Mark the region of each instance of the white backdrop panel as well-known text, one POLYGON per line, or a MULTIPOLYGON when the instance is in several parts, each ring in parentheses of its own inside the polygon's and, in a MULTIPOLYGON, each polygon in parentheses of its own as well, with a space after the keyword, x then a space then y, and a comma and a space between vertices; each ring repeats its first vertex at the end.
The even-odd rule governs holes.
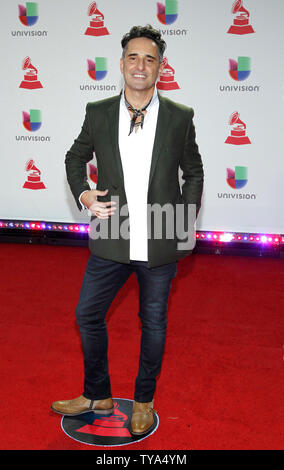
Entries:
MULTIPOLYGON (((283 158, 282 154, 284 77, 283 49, 284 37, 283 26, 284 4, 282 0, 272 0, 269 4, 264 0, 245 0, 239 3, 240 10, 232 13, 233 0, 199 0, 181 0, 174 2, 177 16, 173 24, 162 24, 157 17, 157 1, 147 0, 142 2, 105 0, 98 0, 97 7, 104 16, 104 25, 109 31, 109 35, 93 36, 84 34, 91 19, 87 14, 90 0, 40 0, 32 6, 38 11, 38 18, 33 26, 25 26, 19 19, 19 4, 29 12, 29 2, 11 0, 2 5, 0 22, 1 56, 1 119, 2 139, 0 185, 0 218, 68 222, 89 222, 87 213, 78 211, 66 181, 64 162, 65 155, 80 131, 87 103, 119 93, 123 84, 118 66, 121 53, 120 39, 133 25, 150 23, 161 31, 167 43, 166 56, 169 64, 174 70, 174 79, 179 85, 178 89, 160 91, 163 95, 194 108, 197 139, 205 168, 205 185, 202 209, 199 216, 197 229, 203 230, 284 233, 283 198, 283 158), (43 88, 25 89, 19 86, 26 72, 22 68, 23 59, 28 56, 38 71, 37 77, 43 88), (229 58, 237 61, 240 56, 250 58, 250 73, 245 80, 235 81, 229 74, 229 58), (107 74, 103 80, 94 80, 88 75, 87 60, 95 62, 97 57, 105 57, 107 62, 107 74), (227 169, 234 170, 239 167, 247 167, 247 180, 241 188, 232 188, 227 181, 227 169), (23 111, 30 115, 30 110, 41 110, 41 127, 32 133, 23 126, 23 111), (224 143, 236 125, 250 140, 250 144, 237 145, 224 143), (251 26, 254 32, 246 34, 232 34, 227 32, 234 21, 251 26), (229 124, 229 118, 236 110, 242 123, 229 124), (24 183, 33 179, 46 187, 36 190, 33 182, 23 189, 24 183), (26 171, 26 163, 32 159, 36 168, 26 171)), ((168 8, 168 0, 160 2, 168 8)), ((89 181, 94 188, 95 182, 89 181)))

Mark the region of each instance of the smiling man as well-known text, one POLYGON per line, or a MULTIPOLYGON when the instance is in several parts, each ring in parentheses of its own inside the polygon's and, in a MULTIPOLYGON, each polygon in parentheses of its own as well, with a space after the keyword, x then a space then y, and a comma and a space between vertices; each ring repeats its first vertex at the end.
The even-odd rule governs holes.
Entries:
MULTIPOLYGON (((133 407, 130 430, 133 435, 144 435, 150 432, 154 425, 153 399, 156 388, 156 380, 161 368, 166 336, 168 302, 172 280, 177 275, 177 260, 192 253, 190 249, 179 250, 178 236, 168 237, 165 233, 165 221, 161 218, 160 235, 156 237, 149 223, 149 207, 169 205, 175 211, 176 205, 194 206, 196 217, 201 204, 203 181, 203 166, 196 142, 193 121, 193 110, 161 96, 157 92, 156 83, 163 66, 163 55, 166 45, 159 32, 149 25, 145 27, 135 26, 122 39, 121 43, 123 51, 120 66, 124 81, 124 87, 120 95, 87 105, 85 119, 81 132, 66 156, 67 179, 79 209, 88 208, 92 215, 90 227, 97 221, 96 228, 105 228, 109 234, 112 218, 118 216, 120 227, 128 222, 128 236, 90 236, 89 244, 91 253, 85 272, 76 314, 81 336, 84 359, 84 386, 82 395, 75 399, 53 402, 52 407, 53 411, 71 416, 92 411, 98 414, 110 414, 114 410, 108 366, 108 338, 105 317, 113 299, 132 273, 136 274, 139 286, 139 315, 142 325, 139 366, 135 383, 133 407), (97 189, 91 190, 87 182, 86 165, 93 157, 93 151, 96 155, 98 174, 97 189), (182 170, 184 182, 181 188, 179 182, 179 169, 182 170), (120 212, 113 198, 119 199, 120 212)), ((120 345, 127 348, 127 344, 120 345)))
POLYGON ((132 100, 133 104, 136 108, 141 108, 143 104, 151 100, 153 95, 156 81, 163 66, 160 60, 156 43, 152 40, 146 37, 137 37, 139 38, 130 39, 124 47, 122 57, 120 61, 120 66, 125 82, 125 93, 128 98, 132 100))

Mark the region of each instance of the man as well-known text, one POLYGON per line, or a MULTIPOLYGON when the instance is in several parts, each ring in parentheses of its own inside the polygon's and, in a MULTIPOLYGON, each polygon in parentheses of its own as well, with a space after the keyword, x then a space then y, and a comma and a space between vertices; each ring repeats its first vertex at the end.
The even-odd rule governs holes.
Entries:
MULTIPOLYGON (((160 218, 160 235, 155 237, 152 222, 152 207, 169 205, 176 216, 176 205, 183 205, 185 218, 189 223, 186 206, 194 204, 196 216, 200 207, 203 182, 203 168, 195 137, 192 109, 175 103, 157 94, 156 83, 163 66, 163 55, 166 45, 159 32, 149 25, 134 27, 123 38, 121 43, 123 50, 120 66, 125 82, 124 89, 120 95, 87 105, 85 120, 80 134, 66 156, 66 168, 68 180, 79 209, 88 208, 92 214, 90 229, 90 254, 75 315, 80 328, 84 358, 84 392, 79 398, 54 402, 51 408, 56 412, 68 415, 75 415, 91 411, 98 414, 112 413, 113 407, 107 357, 108 340, 105 318, 108 309, 116 294, 132 273, 136 273, 139 285, 139 316, 142 323, 141 346, 138 375, 136 379, 130 431, 135 435, 144 435, 154 427, 153 397, 156 387, 156 378, 160 371, 166 334, 168 300, 172 279, 176 276, 178 259, 190 254, 192 250, 187 247, 179 249, 180 237, 176 234, 170 238, 165 234, 166 228, 165 221, 160 218), (91 190, 86 179, 86 163, 93 158, 93 151, 96 155, 98 175, 97 190, 91 190), (111 224, 116 216, 121 229, 128 222, 128 238, 122 229, 117 236, 111 236, 111 224), (181 193, 178 176, 179 167, 182 171, 184 182, 181 193)), ((170 226, 176 225, 176 219, 170 218, 170 226)))

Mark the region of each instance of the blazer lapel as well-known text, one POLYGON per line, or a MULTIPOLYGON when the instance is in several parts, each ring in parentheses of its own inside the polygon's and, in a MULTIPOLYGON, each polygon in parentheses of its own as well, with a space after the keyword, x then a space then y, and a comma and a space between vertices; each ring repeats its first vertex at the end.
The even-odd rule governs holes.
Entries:
POLYGON ((115 102, 111 104, 107 111, 110 136, 110 140, 112 144, 113 148, 113 153, 115 164, 117 168, 118 173, 124 187, 124 177, 121 159, 119 147, 119 139, 118 135, 119 125, 119 117, 120 103, 121 93, 115 102))
POLYGON ((159 110, 158 114, 156 131, 153 148, 149 179, 149 183, 148 187, 150 187, 151 181, 153 177, 156 166, 158 159, 161 154, 164 147, 168 128, 170 124, 171 118, 171 112, 167 109, 165 101, 163 97, 158 93, 160 103, 159 104, 159 110))

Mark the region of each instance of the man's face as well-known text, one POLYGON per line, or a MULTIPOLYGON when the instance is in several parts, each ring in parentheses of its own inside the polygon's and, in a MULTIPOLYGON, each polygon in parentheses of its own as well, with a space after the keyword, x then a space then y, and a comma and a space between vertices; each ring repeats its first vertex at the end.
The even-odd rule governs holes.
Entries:
POLYGON ((154 88, 155 83, 163 67, 159 60, 158 49, 156 43, 150 39, 142 37, 144 38, 137 38, 129 40, 125 53, 125 57, 120 59, 120 68, 125 80, 126 88, 137 91, 145 91, 154 88))

